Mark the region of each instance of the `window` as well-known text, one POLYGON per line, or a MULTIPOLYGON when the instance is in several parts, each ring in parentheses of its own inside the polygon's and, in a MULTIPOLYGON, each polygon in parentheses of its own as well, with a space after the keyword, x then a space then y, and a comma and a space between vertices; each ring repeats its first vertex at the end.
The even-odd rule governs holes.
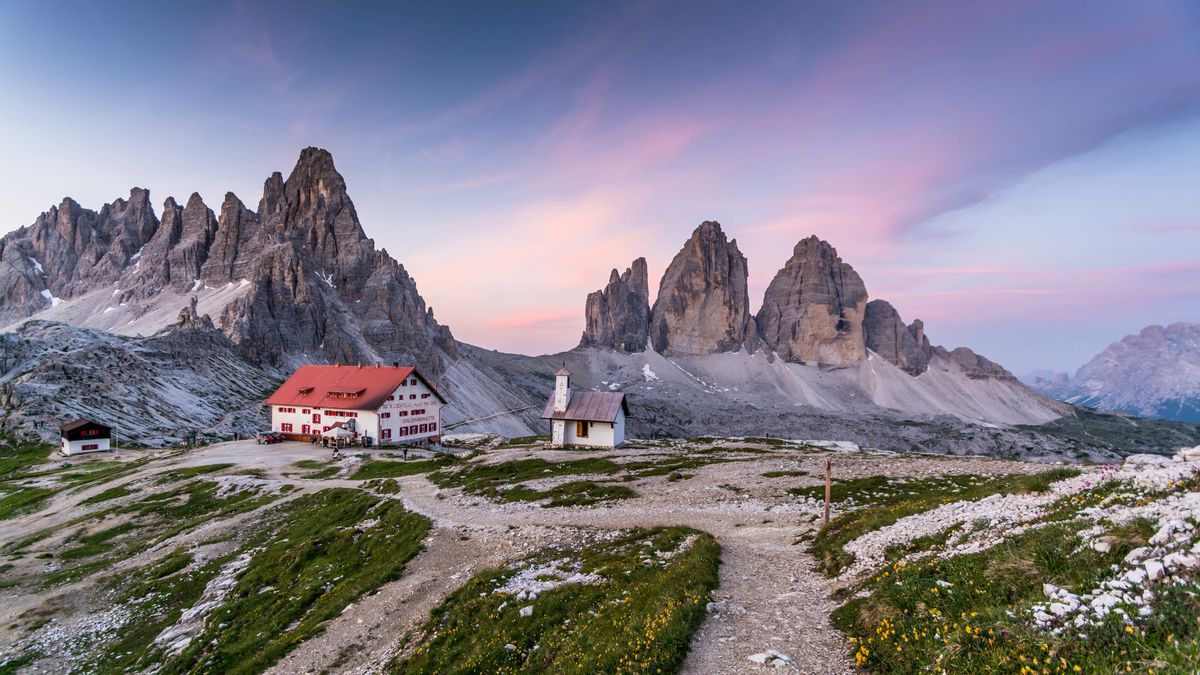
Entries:
POLYGON ((417 416, 425 414, 426 410, 424 409, 415 409, 411 411, 412 416, 417 416))
POLYGON ((410 394, 409 398, 411 399, 415 399, 417 398, 416 394, 410 394))
POLYGON ((87 437, 94 437, 99 435, 99 430, 95 429, 84 429, 81 435, 87 437))
POLYGON ((320 423, 321 421, 321 415, 315 412, 312 416, 312 422, 315 423, 320 423))
POLYGON ((304 434, 309 434, 311 431, 311 427, 307 424, 303 424, 302 427, 301 432, 304 434))
POLYGON ((580 438, 588 438, 588 422, 578 421, 576 431, 576 436, 580 438))
POLYGON ((289 433, 293 431, 293 425, 290 423, 282 423, 281 426, 281 431, 289 433))
POLYGON ((402 381, 400 386, 404 387, 407 386, 407 380, 403 381, 402 381))
POLYGON ((396 414, 401 417, 408 416, 408 411, 401 410, 396 414))
POLYGON ((85 444, 81 447, 83 451, 94 450, 98 450, 98 444, 92 443, 94 444, 85 444))
POLYGON ((437 430, 437 423, 433 423, 429 424, 429 432, 433 432, 437 430))
POLYGON ((425 399, 429 397, 429 394, 427 393, 422 393, 421 396, 422 399, 425 399))
POLYGON ((310 414, 311 410, 307 408, 303 408, 305 409, 302 409, 302 414, 310 414))
POLYGON ((419 429, 418 433, 425 433, 427 430, 427 425, 425 424, 421 424, 420 426, 419 424, 419 429))
POLYGON ((391 417, 391 413, 389 412, 382 412, 380 416, 385 419, 389 418, 391 417))
POLYGON ((417 380, 415 379, 410 379, 409 382, 411 386, 416 386, 417 384, 417 380))
POLYGON ((391 438, 391 430, 386 428, 381 430, 381 439, 387 440, 391 438))
POLYGON ((324 426, 322 430, 325 431, 327 431, 332 427, 328 426, 324 426))

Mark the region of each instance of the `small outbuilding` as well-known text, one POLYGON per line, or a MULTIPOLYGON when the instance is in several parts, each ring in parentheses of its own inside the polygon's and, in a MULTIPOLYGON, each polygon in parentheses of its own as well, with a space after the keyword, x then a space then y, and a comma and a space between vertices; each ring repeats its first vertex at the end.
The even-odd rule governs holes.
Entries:
POLYGON ((111 427, 86 419, 79 419, 61 424, 61 439, 60 450, 61 454, 68 456, 86 453, 110 450, 112 431, 111 427))
POLYGON ((625 420, 629 413, 628 403, 624 394, 620 392, 573 391, 570 388, 570 372, 564 368, 555 373, 555 389, 548 399, 541 418, 551 420, 551 447, 584 446, 613 448, 624 444, 625 420))

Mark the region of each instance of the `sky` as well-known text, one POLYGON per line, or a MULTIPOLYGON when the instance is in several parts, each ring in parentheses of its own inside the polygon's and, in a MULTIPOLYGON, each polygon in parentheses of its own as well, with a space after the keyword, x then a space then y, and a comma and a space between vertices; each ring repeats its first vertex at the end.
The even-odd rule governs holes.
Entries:
POLYGON ((459 339, 489 348, 533 354, 567 350, 580 340, 585 296, 640 255, 648 258, 652 298, 667 264, 700 221, 716 219, 749 259, 751 310, 798 240, 813 233, 829 241, 863 278, 871 297, 889 300, 907 321, 921 317, 934 344, 970 347, 1020 374, 1040 367, 1072 371, 1111 342, 1150 324, 1200 320, 1200 4, 1191 1, 1001 2, 709 2, 331 3, 325 2, 111 3, 6 1, 0 4, 0 231, 15 230, 67 195, 95 210, 137 186, 148 188, 155 203, 199 192, 214 209, 229 190, 254 206, 271 171, 289 172, 302 148, 314 145, 332 151, 367 233, 412 273, 423 296, 459 339))

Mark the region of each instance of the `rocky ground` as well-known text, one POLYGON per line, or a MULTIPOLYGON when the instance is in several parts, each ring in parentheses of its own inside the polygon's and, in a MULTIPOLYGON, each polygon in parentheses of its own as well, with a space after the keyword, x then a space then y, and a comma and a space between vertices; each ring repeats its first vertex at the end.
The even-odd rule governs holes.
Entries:
MULTIPOLYGON (((787 489, 821 485, 825 460, 832 457, 834 476, 840 480, 879 475, 915 479, 952 474, 991 476, 1045 472, 1045 464, 974 458, 952 458, 863 453, 844 445, 837 452, 811 446, 736 439, 717 439, 696 443, 675 442, 613 451, 552 451, 533 446, 485 448, 471 463, 498 464, 534 457, 552 461, 605 458, 618 463, 691 461, 694 465, 621 483, 635 490, 636 497, 586 506, 543 508, 538 502, 497 502, 453 488, 439 488, 424 474, 396 478, 399 489, 393 496, 434 523, 421 554, 410 563, 403 576, 354 602, 320 634, 308 640, 275 665, 272 672, 377 672, 394 656, 404 635, 420 626, 433 606, 478 570, 503 564, 551 545, 579 541, 591 533, 641 526, 684 525, 713 534, 722 548, 719 584, 683 669, 690 673, 738 673, 778 669, 807 673, 852 672, 846 638, 830 625, 829 614, 839 605, 830 596, 849 578, 831 579, 818 572, 804 542, 820 527, 821 502, 789 494, 787 489)), ((139 494, 159 488, 151 479, 165 471, 222 463, 234 464, 213 479, 229 483, 228 490, 249 484, 260 490, 280 490, 284 501, 330 487, 362 487, 365 482, 348 478, 364 459, 381 459, 379 450, 343 460, 336 476, 306 479, 295 463, 302 460, 328 461, 327 451, 305 444, 258 445, 234 441, 183 453, 123 453, 122 461, 148 460, 117 480, 58 494, 36 513, 0 522, 0 541, 13 542, 69 523, 101 507, 80 504, 115 486, 137 486, 139 494)), ((92 588, 96 580, 89 578, 48 589, 24 582, 0 590, 0 663, 14 658, 63 627, 104 620, 108 629, 120 631, 121 619, 91 612, 113 611, 92 588), (30 628, 29 613, 42 612, 52 622, 30 628)), ((179 547, 203 547, 255 522, 255 510, 190 529, 111 569, 117 573, 144 565, 179 547)), ((915 537, 925 532, 913 521, 857 540, 863 562, 851 574, 873 563, 871 537, 915 537)), ((12 567, 0 575, 23 579, 44 560, 10 555, 0 561, 12 567)), ((70 670, 72 655, 61 653, 36 665, 56 673, 70 670)), ((52 537, 42 543, 45 559, 61 554, 52 537)), ((525 483, 543 490, 555 486, 555 477, 525 483)), ((993 504, 968 507, 952 504, 944 508, 1001 510, 993 504)), ((581 479, 613 480, 611 476, 576 476, 581 479)))

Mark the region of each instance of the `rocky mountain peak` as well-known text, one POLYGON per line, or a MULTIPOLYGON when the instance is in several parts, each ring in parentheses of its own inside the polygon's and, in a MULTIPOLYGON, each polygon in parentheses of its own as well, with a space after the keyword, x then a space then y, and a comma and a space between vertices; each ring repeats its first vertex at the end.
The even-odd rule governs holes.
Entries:
POLYGON ((668 267, 660 283, 658 295, 651 312, 650 337, 655 351, 670 356, 699 355, 739 350, 744 346, 752 350, 756 343, 753 321, 750 314, 747 290, 748 271, 746 259, 737 247, 736 240, 729 242, 717 221, 705 221, 695 230, 668 267))
POLYGON ((927 370, 933 351, 924 333, 923 322, 915 320, 911 326, 905 326, 898 311, 889 303, 883 300, 878 299, 867 302, 864 318, 863 327, 867 348, 911 375, 919 375, 927 370))
POLYGON ((648 293, 648 272, 645 258, 638 258, 620 275, 616 269, 611 270, 607 287, 588 295, 585 307, 585 330, 581 339, 581 346, 603 347, 625 352, 640 352, 645 350, 649 333, 650 311, 648 293))
POLYGON ((1029 378, 1026 382, 1039 391, 1074 404, 1119 411, 1138 415, 1200 423, 1200 324, 1180 322, 1165 326, 1150 325, 1111 344, 1077 370, 1073 376, 1029 378))
POLYGON ((792 256, 771 282, 765 292, 763 304, 756 317, 758 333, 763 342, 785 360, 815 365, 848 365, 860 362, 866 358, 866 345, 862 326, 868 297, 862 279, 849 264, 843 262, 831 245, 815 236, 810 236, 797 243, 792 256))
POLYGON ((307 147, 286 179, 277 171, 265 181, 258 212, 252 211, 233 193, 225 194, 218 217, 197 192, 181 207, 172 197, 165 200, 161 222, 154 217, 147 190, 134 187, 128 200, 118 198, 95 213, 67 198, 33 223, 0 239, 0 296, 0 322, 16 321, 78 296, 103 289, 97 296, 118 304, 135 318, 162 308, 157 305, 196 295, 241 353, 257 364, 282 367, 305 360, 347 363, 413 362, 435 376, 441 370, 443 356, 456 357, 457 346, 447 328, 436 323, 405 269, 366 238, 343 180, 327 150, 307 147), (224 293, 219 300, 206 300, 215 293, 224 293))

